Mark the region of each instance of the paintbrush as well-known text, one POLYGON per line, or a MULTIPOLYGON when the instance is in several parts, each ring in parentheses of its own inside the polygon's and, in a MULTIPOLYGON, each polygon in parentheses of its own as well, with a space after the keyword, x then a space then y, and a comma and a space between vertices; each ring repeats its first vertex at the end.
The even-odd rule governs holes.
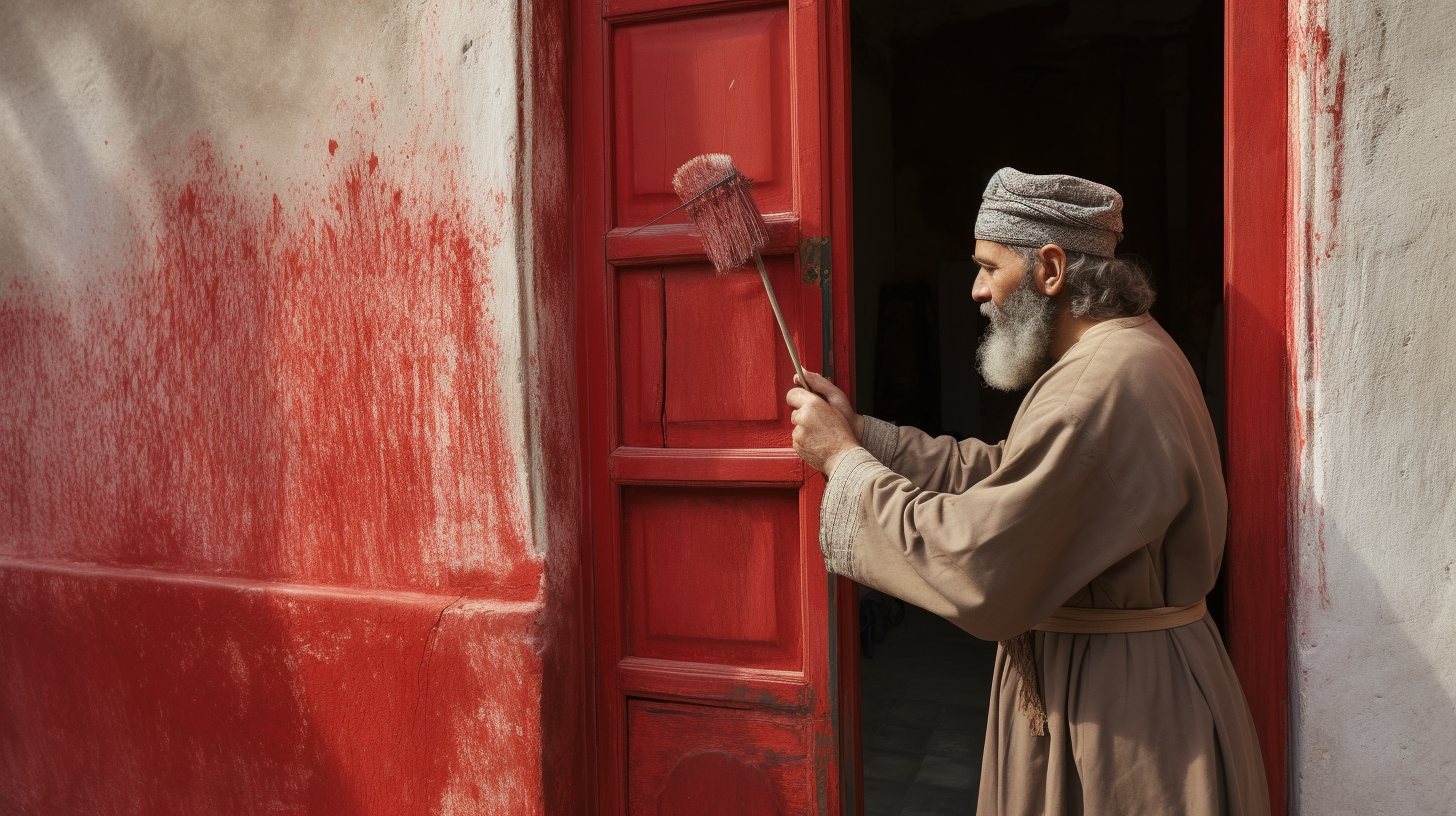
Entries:
POLYGON ((706 253, 717 274, 723 275, 744 265, 751 256, 754 260, 800 383, 805 389, 809 387, 796 347, 778 302, 760 253, 768 240, 768 229, 751 195, 752 182, 735 167, 730 156, 723 154, 705 154, 689 160, 676 171, 672 183, 688 216, 700 233, 706 253))

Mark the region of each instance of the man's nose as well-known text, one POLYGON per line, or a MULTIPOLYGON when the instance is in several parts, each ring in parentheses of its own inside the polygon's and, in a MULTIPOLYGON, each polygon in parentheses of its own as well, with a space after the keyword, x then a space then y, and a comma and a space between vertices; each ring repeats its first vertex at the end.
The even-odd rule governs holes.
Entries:
POLYGON ((984 271, 979 272, 973 284, 972 291, 972 298, 978 303, 984 303, 992 300, 992 293, 989 284, 988 277, 984 271))

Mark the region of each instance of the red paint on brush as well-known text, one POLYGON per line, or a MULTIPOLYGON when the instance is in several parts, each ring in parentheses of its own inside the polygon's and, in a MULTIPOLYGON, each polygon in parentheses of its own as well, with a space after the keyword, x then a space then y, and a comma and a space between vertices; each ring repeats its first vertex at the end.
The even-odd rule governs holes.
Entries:
POLYGON ((750 193, 752 183, 733 164, 731 157, 725 154, 704 154, 689 160, 678 168, 672 179, 672 187, 682 202, 686 213, 699 232, 706 254, 720 276, 744 265, 768 243, 768 228, 750 193))
POLYGON ((116 267, 70 289, 17 280, 0 304, 0 418, 0 459, 10 463, 0 474, 0 554, 351 586, 466 591, 514 601, 538 596, 541 566, 528 541, 502 395, 490 280, 483 251, 492 245, 497 214, 470 203, 457 176, 458 154, 448 149, 417 152, 441 158, 434 166, 387 167, 365 150, 345 164, 327 185, 256 193, 199 140, 182 156, 158 157, 179 170, 160 184, 161 218, 116 267))

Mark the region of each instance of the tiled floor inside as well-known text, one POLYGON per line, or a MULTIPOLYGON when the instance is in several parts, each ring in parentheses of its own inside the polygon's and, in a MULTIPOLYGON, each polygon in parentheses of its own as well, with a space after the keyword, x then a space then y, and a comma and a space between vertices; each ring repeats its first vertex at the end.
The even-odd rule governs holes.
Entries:
POLYGON ((907 604, 905 618, 877 647, 873 659, 862 658, 863 773, 865 816, 967 816, 974 813, 996 643, 977 640, 943 619, 907 604))

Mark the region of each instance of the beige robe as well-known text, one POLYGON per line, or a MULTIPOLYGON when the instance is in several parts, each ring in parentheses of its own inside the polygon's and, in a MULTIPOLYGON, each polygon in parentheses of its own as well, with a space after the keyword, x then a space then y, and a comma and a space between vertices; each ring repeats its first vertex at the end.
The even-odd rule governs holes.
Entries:
MULTIPOLYGON (((1035 383, 1020 409, 1007 439, 998 445, 941 438, 867 418, 863 443, 836 462, 821 508, 821 543, 830 569, 943 616, 979 638, 1004 641, 1031 628, 1059 606, 1130 609, 1186 605, 1206 596, 1218 575, 1225 540, 1227 502, 1215 437, 1198 383, 1179 348, 1150 316, 1098 323, 1035 383)), ((1018 676, 1002 648, 996 662, 977 812, 983 816, 1061 814, 1267 814, 1270 804, 1252 718, 1214 623, 1207 615, 1201 622, 1170 630, 1124 634, 1035 633, 1035 655, 1047 718, 1047 736, 1033 736, 1017 705, 1018 676)))

